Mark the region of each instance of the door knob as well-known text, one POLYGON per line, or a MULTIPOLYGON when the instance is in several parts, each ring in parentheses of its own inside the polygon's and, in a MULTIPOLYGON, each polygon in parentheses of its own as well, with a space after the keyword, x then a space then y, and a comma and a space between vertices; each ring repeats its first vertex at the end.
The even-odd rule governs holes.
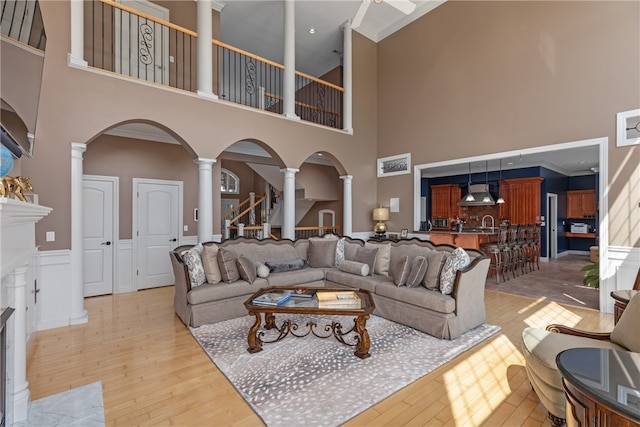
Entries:
POLYGON ((112 242, 109 241, 101 243, 103 245, 107 245, 107 246, 112 244, 110 243, 112 242))
POLYGON ((174 238, 169 241, 173 242, 178 241, 176 240, 178 239, 174 238))

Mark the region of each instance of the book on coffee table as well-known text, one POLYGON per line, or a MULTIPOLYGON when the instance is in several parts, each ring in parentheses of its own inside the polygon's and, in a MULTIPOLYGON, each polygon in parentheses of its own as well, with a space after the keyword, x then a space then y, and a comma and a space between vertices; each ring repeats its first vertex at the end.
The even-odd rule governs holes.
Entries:
POLYGON ((267 292, 253 299, 252 303, 256 305, 261 305, 278 306, 283 304, 289 300, 291 296, 289 292, 267 292))
POLYGON ((317 289, 304 288, 300 287, 302 288, 297 288, 293 291, 291 293, 291 298, 309 299, 313 298, 316 295, 317 289))
POLYGON ((318 305, 321 308, 330 308, 334 307, 353 308, 357 308, 361 306, 361 301, 356 292, 350 291, 317 291, 318 305))

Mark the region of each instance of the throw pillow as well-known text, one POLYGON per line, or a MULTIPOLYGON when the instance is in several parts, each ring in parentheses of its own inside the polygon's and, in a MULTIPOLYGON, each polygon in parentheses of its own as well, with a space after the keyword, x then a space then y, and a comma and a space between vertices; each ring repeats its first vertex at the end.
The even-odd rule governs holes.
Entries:
POLYGON ((306 268, 307 264, 304 259, 298 258, 284 261, 268 261, 264 263, 269 269, 271 273, 277 273, 281 272, 292 271, 301 269, 306 268))
POLYGON ((190 249, 185 251, 181 254, 183 261, 187 267, 192 288, 202 285, 206 282, 206 278, 201 256, 203 248, 202 244, 198 243, 190 249))
POLYGON ((206 281, 211 284, 215 284, 221 282, 222 278, 220 270, 217 259, 217 255, 219 251, 219 247, 215 244, 211 245, 203 245, 202 258, 203 265, 206 278, 206 281))
POLYGON ((393 273, 393 277, 394 283, 398 286, 402 286, 406 284, 410 271, 410 266, 407 254, 404 256, 400 257, 394 266, 393 273))
POLYGON ((220 248, 218 252, 218 262, 221 273, 222 279, 225 282, 229 283, 237 281, 240 277, 236 262, 237 256, 235 252, 226 248, 220 248))
POLYGON ((335 262, 335 266, 338 267, 339 266, 341 262, 345 260, 345 240, 344 238, 340 238, 337 242, 336 247, 335 262))
POLYGON ((440 279, 440 290, 443 294, 450 295, 452 292, 456 274, 457 271, 467 266, 470 262, 470 258, 463 248, 457 247, 451 254, 445 262, 442 271, 440 279))
POLYGON ((377 248, 372 248, 358 247, 355 254, 354 258, 352 260, 357 262, 366 263, 369 267, 369 275, 373 275, 376 258, 378 250, 377 248))
POLYGON ((335 256, 338 239, 314 238, 309 239, 308 261, 310 266, 315 268, 324 267, 335 267, 335 256))
POLYGON ((267 278, 270 273, 270 271, 269 267, 264 264, 260 262, 256 262, 256 272, 258 277, 263 278, 267 278))
POLYGON ((406 284, 407 287, 415 287, 421 284, 423 280, 426 273, 428 267, 426 258, 423 256, 416 256, 412 262, 410 272, 406 284))
POLYGON ((345 272, 362 276, 367 276, 369 273, 369 267, 367 264, 348 260, 344 260, 338 265, 338 269, 345 272))
POLYGON ((611 341, 624 347, 631 351, 636 353, 640 352, 640 335, 637 329, 640 316, 640 293, 636 293, 630 300, 611 333, 611 341))
POLYGON ((255 262, 248 257, 244 255, 240 255, 237 259, 237 267, 241 278, 250 284, 254 282, 257 276, 256 266, 255 262))
POLYGON ((379 244, 367 242, 365 244, 365 248, 377 248, 378 250, 375 264, 374 269, 374 273, 376 274, 388 276, 389 272, 391 253, 391 247, 390 243, 383 244, 379 244))
POLYGON ((427 253, 427 270, 422 285, 431 290, 439 290, 440 277, 441 271, 449 254, 448 252, 436 250, 432 250, 427 253))

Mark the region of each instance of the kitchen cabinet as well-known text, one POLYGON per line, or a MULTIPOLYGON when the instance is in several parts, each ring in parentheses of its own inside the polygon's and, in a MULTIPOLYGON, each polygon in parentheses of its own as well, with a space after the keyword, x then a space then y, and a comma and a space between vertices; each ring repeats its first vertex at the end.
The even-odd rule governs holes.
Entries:
POLYGON ((461 188, 456 184, 445 184, 441 185, 431 185, 431 218, 445 218, 447 219, 459 216, 459 208, 457 204, 461 197, 461 188))
POLYGON ((500 182, 500 192, 506 203, 499 205, 499 216, 501 220, 506 219, 512 224, 534 224, 540 222, 541 208, 541 182, 545 179, 541 177, 529 177, 525 178, 506 179, 500 182))
POLYGON ((567 191, 567 208, 566 217, 572 219, 595 218, 596 214, 596 199, 595 190, 574 190, 572 191, 567 191))

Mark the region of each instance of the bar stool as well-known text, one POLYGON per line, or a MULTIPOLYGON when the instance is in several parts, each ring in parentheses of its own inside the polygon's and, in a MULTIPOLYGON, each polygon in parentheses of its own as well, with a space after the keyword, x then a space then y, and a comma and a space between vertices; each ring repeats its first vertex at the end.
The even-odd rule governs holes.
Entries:
POLYGON ((518 244, 518 224, 512 224, 508 226, 508 234, 507 247, 509 254, 509 268, 512 273, 514 278, 518 276, 518 269, 520 260, 519 251, 520 253, 520 248, 518 244))
POLYGON ((498 240, 494 243, 481 244, 481 250, 491 257, 490 270, 491 271, 495 272, 496 278, 496 283, 500 284, 500 275, 504 278, 509 279, 508 275, 505 276, 506 270, 509 263, 509 250, 507 244, 508 234, 508 230, 507 226, 500 226, 498 233, 498 240))
POLYGON ((527 273, 527 268, 528 264, 527 259, 528 245, 526 237, 527 231, 527 224, 519 224, 517 234, 518 258, 518 265, 523 275, 527 273))
POLYGON ((539 264, 540 254, 540 225, 537 223, 533 225, 532 234, 531 257, 531 268, 532 272, 534 263, 539 271, 540 268, 539 264))

